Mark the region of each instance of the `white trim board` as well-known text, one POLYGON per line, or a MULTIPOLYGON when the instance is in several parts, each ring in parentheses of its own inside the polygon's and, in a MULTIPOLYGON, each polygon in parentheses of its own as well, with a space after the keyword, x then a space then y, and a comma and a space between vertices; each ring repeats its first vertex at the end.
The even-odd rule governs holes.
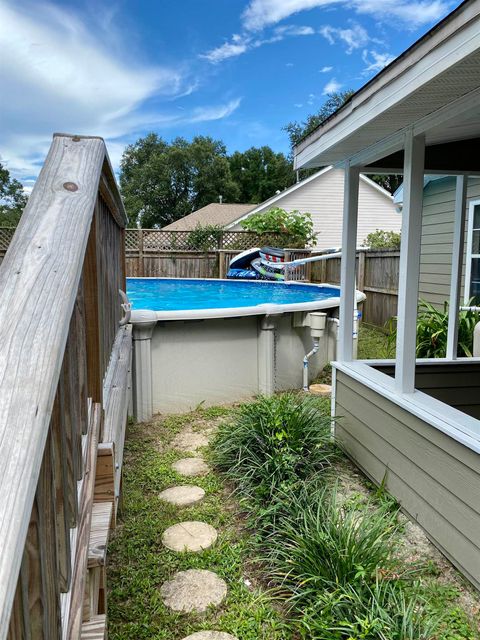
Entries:
POLYGON ((469 201, 468 226, 467 238, 466 257, 465 279, 464 286, 464 304, 468 305, 470 297, 471 279, 471 268, 472 258, 476 257, 480 258, 480 254, 473 254, 472 251, 473 229, 474 215, 475 207, 480 205, 480 199, 469 201))
MULTIPOLYGON (((371 389, 393 403, 477 453, 480 453, 480 421, 416 389, 413 393, 400 394, 395 390, 395 379, 360 361, 346 363, 337 361, 332 363, 333 368, 344 373, 361 384, 371 389)), ((394 364, 390 359, 386 361, 376 361, 377 363, 394 364)))

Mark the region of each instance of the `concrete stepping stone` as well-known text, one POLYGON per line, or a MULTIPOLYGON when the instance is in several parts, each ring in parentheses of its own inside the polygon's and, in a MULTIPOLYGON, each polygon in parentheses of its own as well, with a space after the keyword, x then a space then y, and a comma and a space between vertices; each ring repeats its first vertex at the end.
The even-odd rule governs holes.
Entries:
POLYGON ((183 476, 188 477, 202 476, 208 474, 210 470, 209 466, 205 462, 202 458, 184 458, 173 463, 172 468, 178 473, 183 476))
POLYGON ((185 452, 196 453, 200 448, 208 446, 209 440, 207 436, 203 433, 190 430, 186 430, 179 433, 175 436, 171 443, 171 448, 185 452))
POLYGON ((205 497, 205 492, 201 487, 190 485, 183 485, 169 488, 163 491, 159 494, 159 498, 163 501, 178 506, 188 506, 193 505, 201 501, 205 497))
POLYGON ((237 638, 227 633, 215 631, 200 631, 188 636, 183 640, 238 640, 237 638))
POLYGON ((312 394, 324 397, 328 397, 332 395, 331 394, 332 389, 331 385, 326 384, 322 384, 318 383, 320 384, 314 384, 310 385, 309 390, 312 394))
POLYGON ((218 534, 215 528, 208 524, 197 521, 186 521, 174 525, 165 530, 162 537, 162 542, 164 546, 171 550, 179 552, 199 552, 212 546, 217 540, 218 534))
POLYGON ((227 594, 227 584, 216 574, 207 570, 203 570, 189 569, 191 570, 181 571, 175 574, 172 579, 166 582, 161 586, 160 591, 162 599, 165 605, 174 611, 186 613, 194 612, 201 613, 206 611, 210 605, 219 606, 227 594))

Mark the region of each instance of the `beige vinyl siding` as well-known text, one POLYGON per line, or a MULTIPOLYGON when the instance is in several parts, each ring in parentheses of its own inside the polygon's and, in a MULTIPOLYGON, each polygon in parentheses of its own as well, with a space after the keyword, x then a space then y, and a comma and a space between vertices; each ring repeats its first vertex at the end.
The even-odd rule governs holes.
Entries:
MULTIPOLYGON (((343 170, 332 169, 323 173, 316 178, 279 198, 276 202, 266 205, 264 209, 259 209, 266 211, 273 207, 280 207, 290 211, 295 209, 312 214, 315 232, 317 236, 317 248, 322 249, 340 246, 342 233, 344 176, 343 170)), ((397 212, 392 199, 372 185, 362 179, 359 188, 359 207, 357 245, 361 245, 369 233, 379 229, 395 231, 401 231, 401 215, 397 212)), ((236 225, 233 229, 242 229, 241 225, 236 225)))
POLYGON ((384 481, 389 492, 398 499, 402 507, 426 532, 430 538, 476 587, 480 587, 480 484, 480 455, 469 449, 374 391, 337 370, 335 410, 339 418, 336 422, 337 438, 345 451, 371 479, 380 484, 384 481))
MULTIPOLYGON (((423 209, 421 259, 419 283, 419 298, 424 299, 438 306, 443 305, 444 301, 449 299, 453 241, 455 200, 455 177, 448 177, 430 182, 425 188, 423 209)), ((470 177, 468 181, 467 192, 465 247, 462 282, 462 301, 465 270, 469 203, 473 200, 480 199, 480 179, 470 177)))

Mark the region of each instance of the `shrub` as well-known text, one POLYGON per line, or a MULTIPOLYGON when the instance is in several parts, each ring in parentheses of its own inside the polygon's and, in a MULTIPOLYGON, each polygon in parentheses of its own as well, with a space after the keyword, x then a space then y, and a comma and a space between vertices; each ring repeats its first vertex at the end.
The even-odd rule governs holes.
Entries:
MULTIPOLYGON (((428 302, 421 299, 419 306, 419 313, 417 319, 417 358, 438 358, 446 356, 446 351, 448 331, 448 324, 449 302, 444 302, 443 309, 438 309, 428 302)), ((460 311, 458 323, 458 346, 457 355, 471 357, 473 350, 473 333, 475 325, 480 321, 480 313, 475 311, 460 311)))
POLYGON ((223 234, 223 228, 219 225, 205 225, 197 224, 195 228, 190 233, 188 237, 188 245, 191 250, 204 251, 214 250, 218 248, 218 244, 223 234))
POLYGON ((307 213, 301 213, 297 210, 289 212, 283 209, 277 207, 264 212, 255 213, 250 216, 241 222, 242 227, 247 230, 253 231, 261 234, 266 233, 282 233, 290 235, 289 243, 292 248, 316 244, 316 236, 313 230, 313 223, 311 214, 307 213))
POLYGON ((242 406, 234 423, 221 426, 213 444, 213 461, 237 486, 242 495, 247 496, 263 507, 271 504, 277 493, 292 485, 296 485, 329 467, 335 453, 330 434, 330 417, 323 414, 316 399, 311 396, 289 393, 268 397, 260 397, 257 401, 242 406))
POLYGON ((373 249, 399 249, 401 242, 401 234, 397 232, 381 230, 377 229, 376 231, 368 234, 363 244, 363 246, 373 249))
POLYGON ((289 513, 278 519, 276 532, 268 546, 271 550, 267 555, 267 560, 277 581, 279 581, 292 599, 303 605, 316 600, 325 589, 336 589, 340 586, 369 585, 374 584, 379 575, 391 575, 397 564, 392 558, 399 526, 397 517, 398 510, 375 508, 370 504, 364 505, 361 511, 356 504, 342 504, 337 495, 337 490, 324 487, 306 485, 296 497, 288 499, 289 513))

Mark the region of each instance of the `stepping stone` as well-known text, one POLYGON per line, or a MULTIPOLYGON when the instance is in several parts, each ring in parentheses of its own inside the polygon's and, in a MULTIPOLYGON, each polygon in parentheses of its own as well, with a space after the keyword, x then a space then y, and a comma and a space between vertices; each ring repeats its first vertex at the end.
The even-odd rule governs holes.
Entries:
POLYGON ((208 466, 202 458, 184 458, 173 463, 172 467, 175 471, 181 475, 188 477, 201 476, 208 474, 210 470, 208 466))
POLYGON ((181 486, 177 486, 166 489, 159 494, 159 498, 164 501, 177 506, 188 506, 193 505, 201 501, 205 497, 205 492, 201 487, 190 485, 185 485, 181 486))
POLYGON ((326 384, 322 384, 318 383, 320 384, 314 384, 310 385, 309 390, 312 394, 320 396, 331 396, 331 393, 332 389, 331 385, 326 384))
POLYGON ((172 579, 166 582, 161 586, 160 591, 162 599, 165 605, 174 611, 187 613, 194 612, 201 613, 206 611, 209 606, 213 605, 218 606, 223 601, 227 594, 227 586, 224 580, 214 573, 207 570, 201 570, 192 569, 185 571, 181 571, 175 574, 172 579))
POLYGON ((183 431, 177 434, 171 443, 171 448, 185 452, 196 453, 198 449, 207 446, 209 442, 208 437, 203 433, 186 430, 188 431, 183 431))
POLYGON ((200 631, 188 636, 183 640, 237 640, 237 638, 227 633, 215 631, 200 631))
POLYGON ((162 542, 168 549, 179 552, 199 552, 209 548, 216 542, 218 535, 216 529, 210 525, 199 521, 186 521, 172 526, 166 529, 162 537, 162 542))

